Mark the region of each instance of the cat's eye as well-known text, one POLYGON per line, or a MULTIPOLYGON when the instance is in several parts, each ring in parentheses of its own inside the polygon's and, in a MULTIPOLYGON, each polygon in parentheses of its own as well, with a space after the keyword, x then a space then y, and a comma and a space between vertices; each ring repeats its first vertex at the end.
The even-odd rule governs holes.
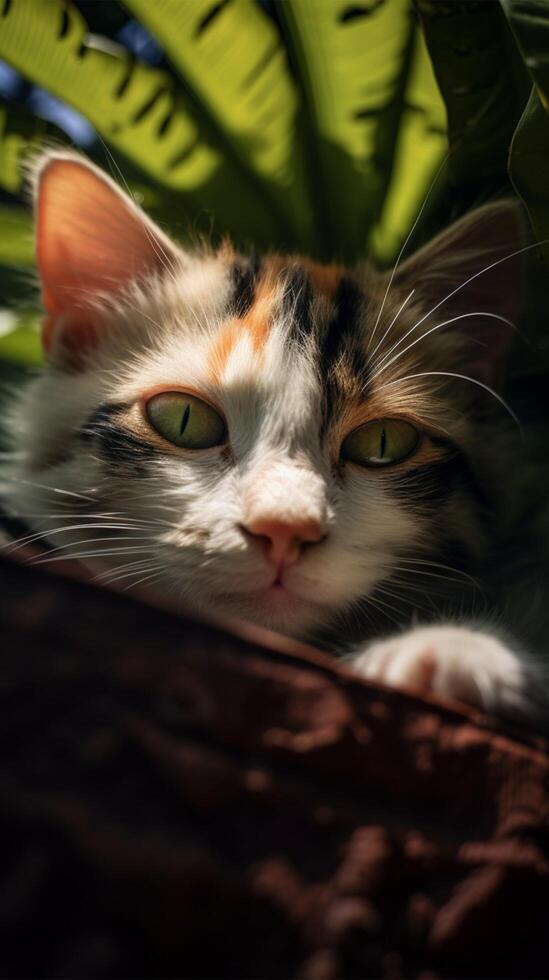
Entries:
POLYGON ((364 466, 375 467, 381 467, 403 461, 413 453, 419 442, 419 434, 412 424, 402 419, 384 419, 369 422, 354 429, 344 440, 341 447, 341 458, 364 466))
POLYGON ((162 392, 150 398, 146 404, 146 414, 151 425, 166 440, 181 448, 192 450, 206 449, 222 444, 226 437, 226 426, 222 417, 212 406, 193 395, 182 392, 162 392))

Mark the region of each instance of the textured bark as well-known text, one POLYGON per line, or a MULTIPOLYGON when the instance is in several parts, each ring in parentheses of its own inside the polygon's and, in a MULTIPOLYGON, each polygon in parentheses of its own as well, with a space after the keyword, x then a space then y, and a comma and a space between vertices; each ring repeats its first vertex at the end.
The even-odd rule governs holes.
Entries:
POLYGON ((483 716, 360 682, 317 653, 274 639, 269 647, 252 634, 237 636, 81 583, 5 562, 0 565, 0 617, 3 667, 0 684, 0 797, 1 801, 0 974, 5 977, 286 977, 326 980, 345 977, 525 977, 549 975, 549 761, 544 742, 494 728, 483 716))

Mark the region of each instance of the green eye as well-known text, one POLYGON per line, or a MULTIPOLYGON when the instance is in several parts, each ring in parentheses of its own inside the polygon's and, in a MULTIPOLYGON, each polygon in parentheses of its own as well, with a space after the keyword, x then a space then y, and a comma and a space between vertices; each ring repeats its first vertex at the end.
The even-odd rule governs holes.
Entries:
POLYGON ((168 441, 179 447, 193 450, 209 448, 221 444, 225 440, 226 430, 225 422, 218 413, 207 403, 192 395, 181 392, 163 392, 151 398, 146 405, 147 418, 155 430, 168 441))
POLYGON ((384 419, 367 423, 353 430, 342 443, 341 452, 341 458, 364 466, 381 467, 402 461, 413 453, 419 443, 419 435, 416 429, 409 423, 403 420, 395 419, 384 419))

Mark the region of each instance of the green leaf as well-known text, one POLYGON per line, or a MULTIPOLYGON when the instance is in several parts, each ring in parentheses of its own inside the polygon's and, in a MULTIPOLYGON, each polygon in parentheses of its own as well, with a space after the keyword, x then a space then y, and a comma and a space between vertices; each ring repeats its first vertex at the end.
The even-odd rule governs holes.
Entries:
POLYGON ((430 213, 446 186, 441 165, 447 153, 446 110, 434 77, 433 70, 422 33, 416 32, 414 52, 400 121, 391 181, 379 222, 374 229, 370 243, 370 252, 380 264, 389 264, 395 259, 424 203, 426 204, 422 219, 430 213))
POLYGON ((37 366, 43 364, 43 355, 41 346, 38 315, 34 313, 28 313, 19 315, 10 310, 0 309, 0 359, 10 361, 26 366, 37 366))
POLYGON ((59 136, 59 129, 28 113, 22 107, 0 103, 0 186, 12 194, 20 191, 23 181, 23 165, 26 158, 31 154, 36 151, 44 139, 59 136))
POLYGON ((294 245, 311 248, 313 240, 313 216, 298 125, 299 97, 291 76, 282 39, 273 22, 254 0, 204 0, 200 3, 177 0, 126 0, 126 5, 162 45, 171 61, 224 138, 228 141, 243 163, 262 184, 263 192, 271 198, 293 232, 294 245))
POLYGON ((539 96, 546 110, 549 110, 549 3, 545 0, 501 0, 502 6, 524 58, 527 67, 537 88, 539 96))
POLYGON ((447 109, 450 148, 449 176, 453 186, 453 197, 460 211, 507 186, 507 159, 509 143, 528 96, 529 82, 499 4, 482 0, 416 0, 434 70, 447 109))
MULTIPOLYGON (((549 165, 549 116, 543 107, 535 87, 518 126, 512 142, 509 164, 510 177, 517 192, 525 204, 534 228, 537 240, 542 241, 549 239, 549 186, 548 175, 549 165)), ((549 266, 549 244, 544 244, 540 250, 549 266)))
POLYGON ((10 0, 0 22, 0 56, 30 79, 46 88, 84 114, 107 141, 123 153, 163 187, 181 195, 182 204, 191 216, 207 211, 214 216, 219 230, 238 230, 241 238, 258 237, 265 244, 282 235, 279 221, 245 179, 235 162, 215 147, 169 72, 137 62, 126 49, 89 35, 85 21, 76 9, 60 0, 10 0))
POLYGON ((352 260, 363 254, 372 225, 379 215, 391 175, 399 121, 410 60, 413 30, 408 0, 365 0, 354 4, 344 0, 299 0, 279 4, 277 9, 287 31, 289 45, 303 89, 309 116, 310 137, 314 156, 310 178, 317 181, 317 196, 324 220, 324 252, 352 260))
MULTIPOLYGON (((546 0, 528 0, 528 4, 518 0, 502 0, 502 5, 535 84, 528 103, 513 138, 509 162, 509 171, 514 187, 526 206, 538 240, 549 240, 549 183, 548 178, 549 158, 549 5, 546 0)), ((549 244, 540 248, 545 261, 549 266, 549 244)))
MULTIPOLYGON (((21 207, 2 205, 0 209, 0 265, 16 267, 33 265, 35 260, 34 249, 34 239, 31 215, 21 207)), ((0 142, 0 155, 3 146, 0 142)))

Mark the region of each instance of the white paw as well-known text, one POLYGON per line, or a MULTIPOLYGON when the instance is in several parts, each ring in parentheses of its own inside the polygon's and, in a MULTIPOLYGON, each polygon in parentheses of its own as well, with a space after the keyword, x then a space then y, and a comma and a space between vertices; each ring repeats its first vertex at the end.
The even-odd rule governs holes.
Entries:
POLYGON ((488 712, 511 717, 529 717, 536 712, 528 697, 528 680, 526 668, 517 655, 494 636, 474 630, 456 626, 430 626, 417 628, 371 644, 367 649, 352 660, 351 668, 365 678, 419 692, 432 692, 479 707, 488 712))

